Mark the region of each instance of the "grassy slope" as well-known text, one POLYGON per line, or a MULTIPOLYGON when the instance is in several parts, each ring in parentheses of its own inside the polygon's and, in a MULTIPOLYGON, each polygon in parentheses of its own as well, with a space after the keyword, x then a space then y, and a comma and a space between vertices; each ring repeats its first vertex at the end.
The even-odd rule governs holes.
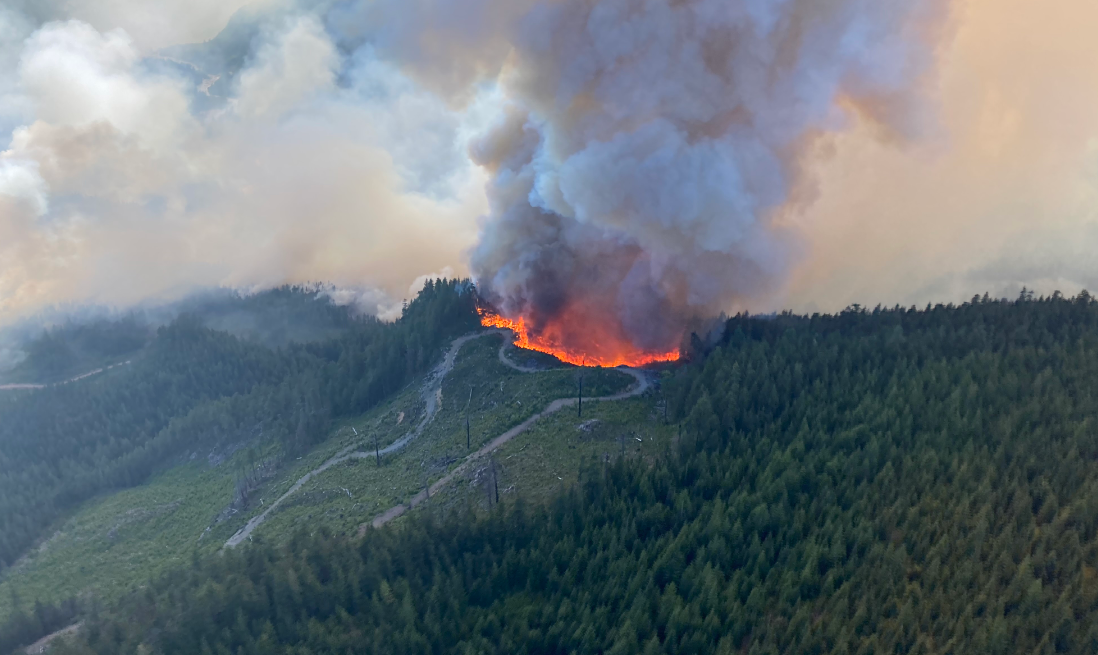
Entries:
MULTIPOLYGON (((668 448, 674 438, 674 426, 665 426, 655 412, 652 396, 645 396, 612 403, 598 403, 585 407, 582 418, 566 409, 540 421, 533 428, 506 444, 495 453, 500 501, 506 503, 520 496, 527 501, 540 502, 577 481, 580 468, 584 463, 597 463, 622 457, 651 459, 668 448)), ((489 462, 483 461, 444 492, 432 499, 434 505, 429 511, 451 510, 464 511, 469 507, 477 511, 487 510, 493 502, 494 491, 489 462)))
POLYGON ((200 538, 216 512, 215 508, 232 495, 233 483, 229 467, 211 468, 204 464, 192 463, 168 471, 146 485, 90 501, 76 514, 61 523, 52 537, 8 572, 0 586, 0 617, 8 614, 14 591, 24 602, 38 599, 53 601, 72 594, 94 590, 100 597, 114 597, 139 581, 164 569, 186 561, 194 551, 205 552, 217 544, 207 538, 200 538))
MULTIPOLYGON (((213 555, 248 518, 242 515, 223 517, 233 498, 236 475, 251 455, 240 450, 215 468, 208 465, 205 453, 198 453, 194 461, 171 469, 153 478, 147 484, 89 500, 83 507, 56 527, 51 537, 6 573, 0 583, 0 621, 9 614, 14 593, 28 605, 36 599, 52 602, 77 594, 112 599, 166 569, 188 562, 191 557, 213 555)), ((284 471, 312 468, 349 443, 346 422, 335 426, 330 439, 301 459, 293 461, 284 471)), ((261 460, 278 455, 277 445, 259 446, 257 458, 261 460)), ((271 480, 255 498, 263 498, 271 488, 282 485, 286 472, 271 480)), ((371 419, 370 413, 358 422, 371 419)))
MULTIPOLYGON (((293 485, 296 480, 354 442, 371 450, 375 432, 382 447, 403 436, 420 421, 425 407, 417 384, 371 412, 336 424, 327 439, 300 459, 289 462, 253 495, 264 504, 215 523, 232 499, 235 473, 249 456, 243 450, 217 467, 210 467, 203 452, 194 461, 165 472, 143 486, 88 501, 77 513, 60 523, 49 540, 0 580, 0 619, 8 614, 14 594, 28 604, 34 600, 55 601, 74 594, 92 594, 105 599, 114 598, 167 568, 187 563, 192 556, 211 556, 249 517, 293 485)), ((556 399, 575 394, 578 370, 572 367, 527 374, 503 366, 496 357, 502 337, 489 336, 466 343, 443 385, 443 402, 437 415, 421 437, 401 451, 385 457, 379 469, 373 459, 352 460, 324 472, 284 502, 254 534, 253 539, 286 539, 295 529, 324 526, 349 534, 382 511, 420 491, 427 479, 436 480, 466 457, 465 416, 469 412, 473 451, 556 399)), ((517 488, 529 497, 542 497, 561 483, 557 475, 571 481, 582 458, 620 454, 619 432, 636 431, 646 442, 627 441, 627 453, 647 452, 663 443, 647 439, 667 433, 654 418, 651 397, 612 403, 585 405, 584 420, 597 417, 601 421, 591 432, 577 430, 575 413, 568 409, 545 419, 499 451, 501 493, 512 498, 517 488)), ((615 393, 629 387, 633 378, 611 370, 586 370, 585 397, 615 393)), ((447 505, 484 502, 483 488, 468 481, 482 471, 479 464, 438 499, 447 505)), ((276 446, 260 446, 259 459, 276 455, 276 446)))
MULTIPOLYGON (((444 380, 442 407, 422 436, 397 453, 384 457, 380 469, 373 459, 352 460, 339 465, 313 480, 287 502, 252 536, 261 539, 283 539, 299 528, 326 525, 338 532, 350 534, 388 508, 407 500, 430 482, 442 477, 468 454, 541 409, 554 399, 575 394, 577 369, 568 368, 525 374, 506 367, 497 360, 501 337, 491 336, 469 342, 458 355, 453 372, 444 380), (465 418, 467 407, 470 420, 471 449, 466 449, 465 418)), ((621 391, 633 383, 630 377, 617 371, 586 371, 585 394, 600 395, 621 391)), ((402 430, 394 429, 400 411, 406 411, 405 426, 409 420, 409 408, 423 405, 406 396, 394 402, 380 418, 385 435, 380 441, 382 446, 404 434, 402 430)), ((316 466, 312 463, 285 477, 278 487, 286 489, 301 475, 316 466)), ((332 446, 325 449, 334 453, 340 448, 332 446)))

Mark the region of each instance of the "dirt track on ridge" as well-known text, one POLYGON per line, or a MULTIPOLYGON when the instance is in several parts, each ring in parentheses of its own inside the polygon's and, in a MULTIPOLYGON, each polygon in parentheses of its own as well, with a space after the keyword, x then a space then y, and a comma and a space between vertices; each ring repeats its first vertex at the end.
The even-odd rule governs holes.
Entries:
MULTIPOLYGON (((430 494, 435 494, 461 474, 465 472, 474 461, 496 450, 514 438, 528 430, 539 420, 564 408, 576 406, 577 398, 565 398, 552 401, 547 407, 494 439, 477 451, 467 456, 461 464, 424 490, 415 495, 407 504, 400 504, 375 517, 370 523, 360 526, 359 535, 363 535, 368 527, 379 528, 427 500, 430 494)), ((616 369, 635 377, 637 384, 623 392, 608 396, 589 398, 585 402, 606 402, 617 401, 641 395, 649 389, 650 383, 644 372, 626 367, 616 369)), ((499 352, 499 358, 506 365, 516 370, 528 373, 536 372, 540 369, 525 368, 511 362, 505 355, 505 349, 509 342, 505 342, 499 352)))
POLYGON ((117 367, 127 365, 132 361, 126 361, 101 368, 55 383, 48 384, 28 383, 19 383, 0 385, 0 391, 7 390, 36 390, 45 388, 48 386, 59 386, 75 382, 98 374, 117 367))
MULTIPOLYGON (((473 339, 485 336, 493 332, 479 332, 459 337, 453 341, 442 361, 429 375, 424 384, 421 395, 426 405, 425 415, 414 430, 380 450, 381 455, 389 454, 400 450, 412 441, 420 436, 439 410, 442 399, 442 384, 447 374, 452 370, 458 353, 463 345, 473 339)), ((355 442, 297 480, 293 486, 272 503, 261 513, 254 517, 225 543, 225 548, 233 548, 247 539, 268 517, 282 502, 295 493, 314 477, 334 466, 351 459, 375 458, 376 453, 371 451, 355 451, 363 444, 355 442)))
MULTIPOLYGON (((566 398, 552 401, 547 407, 494 439, 477 451, 467 456, 459 466, 405 503, 396 505, 359 527, 359 536, 369 527, 379 528, 427 500, 428 493, 436 493, 465 471, 476 460, 492 452, 532 427, 537 421, 566 407, 576 406, 577 398, 566 398)), ((425 415, 415 429, 379 451, 383 455, 398 451, 420 436, 436 415, 441 405, 442 384, 445 378, 452 370, 459 351, 468 341, 500 332, 500 330, 489 330, 459 337, 453 341, 443 360, 429 375, 421 392, 426 405, 425 415)), ((247 540, 278 506, 316 476, 336 465, 350 459, 375 458, 374 452, 356 450, 362 444, 356 443, 345 448, 297 480, 293 486, 272 503, 261 513, 255 516, 225 543, 224 548, 233 548, 247 540)), ((636 384, 625 392, 609 396, 589 398, 585 402, 606 402, 622 400, 643 394, 651 386, 643 371, 620 366, 619 370, 635 378, 636 384)), ((499 359, 506 366, 524 373, 535 373, 543 369, 523 367, 506 358, 505 349, 511 342, 506 339, 499 351, 499 359)))

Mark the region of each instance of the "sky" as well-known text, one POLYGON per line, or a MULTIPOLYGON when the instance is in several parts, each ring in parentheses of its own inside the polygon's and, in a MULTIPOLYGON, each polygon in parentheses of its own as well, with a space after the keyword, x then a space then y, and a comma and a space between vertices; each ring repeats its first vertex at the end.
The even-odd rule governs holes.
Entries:
MULTIPOLYGON (((521 99, 528 109, 543 100, 529 86, 528 42, 508 37, 508 12, 530 13, 533 1, 386 2, 186 0, 0 0, 0 324, 58 304, 91 303, 121 306, 149 299, 170 299, 209 285, 257 289, 288 282, 331 281, 368 310, 389 316, 429 275, 469 275, 472 258, 492 228, 504 165, 485 154, 485 145, 521 99), (179 48, 216 39, 217 48, 179 48)), ((866 97, 829 96, 841 118, 816 126, 799 147, 792 187, 766 210, 765 226, 781 236, 780 262, 753 291, 717 295, 726 311, 836 311, 854 302, 869 306, 963 301, 979 293, 1014 297, 1024 285, 1041 293, 1098 290, 1098 219, 1098 44, 1087 29, 1098 22, 1098 6, 1087 0, 953 0, 920 39, 929 63, 908 81, 903 98, 921 106, 918 130, 902 131, 880 120, 866 97)))
POLYGON ((830 310, 853 301, 868 306, 960 301, 985 292, 1015 298, 1023 286, 1048 294, 1058 289, 1067 295, 1098 287, 1098 108, 1098 45, 1087 26, 1098 22, 1098 5, 1083 1, 969 0, 955 5, 949 31, 939 46, 939 77, 927 92, 937 105, 938 128, 932 138, 898 147, 875 139, 866 125, 830 138, 814 163, 818 176, 813 202, 790 221, 802 232, 806 250, 789 283, 786 302, 794 308, 830 310))

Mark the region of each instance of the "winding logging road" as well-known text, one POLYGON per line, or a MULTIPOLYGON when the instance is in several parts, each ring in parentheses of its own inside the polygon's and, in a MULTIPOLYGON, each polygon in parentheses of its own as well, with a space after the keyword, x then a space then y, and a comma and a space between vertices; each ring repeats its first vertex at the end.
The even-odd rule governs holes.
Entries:
POLYGON ((58 386, 67 384, 82 380, 114 368, 120 366, 129 365, 132 361, 127 361, 101 368, 55 383, 48 384, 32 383, 20 383, 0 385, 0 391, 7 390, 34 390, 43 389, 49 386, 58 386))
MULTIPOLYGON (((477 451, 467 456, 461 464, 424 490, 415 495, 406 503, 396 505, 360 527, 359 536, 369 527, 381 527, 427 500, 430 493, 436 493, 469 468, 474 461, 492 452, 532 427, 537 421, 566 407, 576 406, 577 398, 567 398, 553 401, 544 409, 494 439, 477 451)), ((505 331, 501 330, 490 330, 462 336, 453 341, 443 360, 430 374, 421 393, 426 405, 425 415, 415 429, 380 451, 383 455, 399 451, 421 435, 436 415, 441 405, 443 380, 452 371, 457 356, 463 346, 471 340, 505 331)), ((254 517, 225 543, 225 548, 232 548, 247 540, 278 506, 316 476, 332 467, 350 459, 375 457, 375 453, 355 450, 360 444, 352 444, 297 480, 293 486, 258 515, 254 517)), ((625 392, 603 397, 587 398, 587 402, 617 401, 641 395, 648 390, 650 383, 643 372, 623 367, 618 369, 634 377, 637 383, 625 392)), ((499 359, 506 366, 524 373, 533 373, 543 369, 523 367, 506 358, 505 350, 510 341, 506 339, 499 351, 499 359)))
MULTIPOLYGON (((426 406, 424 417, 414 430, 379 451, 382 456, 401 450, 409 443, 420 436, 437 413, 441 405, 443 380, 453 368, 457 355, 463 345, 473 339, 486 336, 492 332, 484 332, 466 335, 453 341, 442 362, 429 375, 421 393, 426 406)), ((225 547, 232 548, 249 538, 254 530, 259 527, 278 506, 289 497, 298 491, 313 478, 334 466, 349 460, 375 457, 376 453, 354 450, 361 445, 356 443, 342 450, 316 468, 298 479, 295 484, 261 513, 253 518, 226 542, 225 547)))

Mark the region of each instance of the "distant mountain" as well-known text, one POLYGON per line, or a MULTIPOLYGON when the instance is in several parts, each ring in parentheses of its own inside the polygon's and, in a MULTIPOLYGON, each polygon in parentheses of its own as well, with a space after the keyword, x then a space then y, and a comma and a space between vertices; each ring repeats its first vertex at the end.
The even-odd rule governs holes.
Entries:
POLYGON ((336 305, 323 285, 287 286, 250 294, 228 289, 216 289, 199 292, 175 303, 134 309, 124 313, 76 308, 40 318, 36 329, 32 320, 10 330, 0 342, 3 352, 0 361, 0 383, 55 383, 135 356, 155 337, 155 329, 185 314, 195 317, 201 325, 271 347, 330 339, 352 328, 358 319, 355 307, 336 305))

